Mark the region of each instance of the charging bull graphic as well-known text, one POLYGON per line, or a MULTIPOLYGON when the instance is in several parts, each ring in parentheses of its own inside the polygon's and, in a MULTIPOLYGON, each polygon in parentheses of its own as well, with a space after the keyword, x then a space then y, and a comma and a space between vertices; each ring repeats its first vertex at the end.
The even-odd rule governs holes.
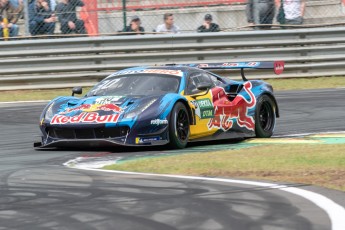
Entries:
POLYGON ((221 130, 226 131, 233 127, 233 123, 236 122, 240 127, 244 127, 250 130, 254 130, 255 126, 253 117, 248 115, 248 110, 254 108, 256 102, 256 98, 251 90, 252 86, 251 82, 247 82, 243 84, 243 89, 247 92, 250 97, 249 101, 245 100, 247 99, 241 95, 237 95, 233 101, 229 100, 223 88, 217 88, 211 93, 213 94, 212 99, 214 103, 215 110, 214 117, 209 120, 208 127, 209 129, 216 128, 221 130))
POLYGON ((68 108, 64 111, 59 113, 61 114, 65 114, 70 113, 76 111, 86 112, 103 111, 107 111, 107 112, 111 111, 115 113, 121 113, 123 109, 118 106, 113 104, 82 104, 82 105, 72 108, 68 108))

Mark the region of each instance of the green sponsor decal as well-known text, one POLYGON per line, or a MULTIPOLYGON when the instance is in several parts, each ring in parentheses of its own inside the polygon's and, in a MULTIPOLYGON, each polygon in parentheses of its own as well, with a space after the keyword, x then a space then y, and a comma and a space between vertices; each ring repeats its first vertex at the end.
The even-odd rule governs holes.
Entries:
POLYGON ((208 109, 206 110, 201 110, 201 117, 202 119, 207 118, 213 118, 214 116, 214 110, 212 109, 208 109))
POLYGON ((213 118, 214 116, 214 108, 212 103, 210 99, 201 99, 196 101, 200 109, 200 118, 202 119, 209 118, 213 118))

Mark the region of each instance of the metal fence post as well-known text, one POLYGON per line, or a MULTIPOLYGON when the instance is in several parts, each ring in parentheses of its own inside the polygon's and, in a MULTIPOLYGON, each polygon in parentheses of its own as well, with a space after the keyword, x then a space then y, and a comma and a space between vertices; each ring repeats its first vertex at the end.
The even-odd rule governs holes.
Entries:
POLYGON ((123 27, 124 32, 127 24, 126 19, 126 0, 122 0, 122 4, 123 16, 123 24, 124 22, 123 27))
POLYGON ((25 36, 30 36, 29 25, 29 0, 24 0, 24 18, 25 24, 24 22, 25 28, 25 36))

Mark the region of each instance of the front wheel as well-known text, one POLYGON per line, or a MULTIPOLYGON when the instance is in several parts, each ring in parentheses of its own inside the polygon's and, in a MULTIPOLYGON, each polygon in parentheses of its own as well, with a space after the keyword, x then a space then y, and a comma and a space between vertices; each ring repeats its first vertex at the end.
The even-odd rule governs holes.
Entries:
POLYGON ((169 142, 170 147, 176 149, 180 149, 185 148, 188 142, 189 135, 190 131, 189 126, 189 118, 187 109, 183 103, 179 102, 177 102, 174 107, 171 113, 169 127, 169 134, 170 144, 169 142))
POLYGON ((276 119, 275 108, 275 104, 272 99, 268 96, 266 95, 262 95, 258 100, 255 113, 255 127, 256 137, 263 138, 267 138, 272 136, 275 125, 276 119))

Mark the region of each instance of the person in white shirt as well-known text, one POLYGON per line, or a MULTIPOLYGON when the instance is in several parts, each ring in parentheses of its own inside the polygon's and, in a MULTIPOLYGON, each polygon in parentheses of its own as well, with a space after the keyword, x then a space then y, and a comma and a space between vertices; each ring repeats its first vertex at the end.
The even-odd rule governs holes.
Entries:
POLYGON ((174 18, 172 13, 165 13, 164 16, 164 24, 158 25, 156 29, 156 32, 171 33, 180 33, 180 28, 178 26, 174 25, 174 18))
POLYGON ((285 24, 289 25, 299 25, 303 24, 303 20, 306 4, 306 0, 285 0, 281 1, 278 1, 277 4, 278 10, 280 7, 282 3, 285 16, 285 24))

